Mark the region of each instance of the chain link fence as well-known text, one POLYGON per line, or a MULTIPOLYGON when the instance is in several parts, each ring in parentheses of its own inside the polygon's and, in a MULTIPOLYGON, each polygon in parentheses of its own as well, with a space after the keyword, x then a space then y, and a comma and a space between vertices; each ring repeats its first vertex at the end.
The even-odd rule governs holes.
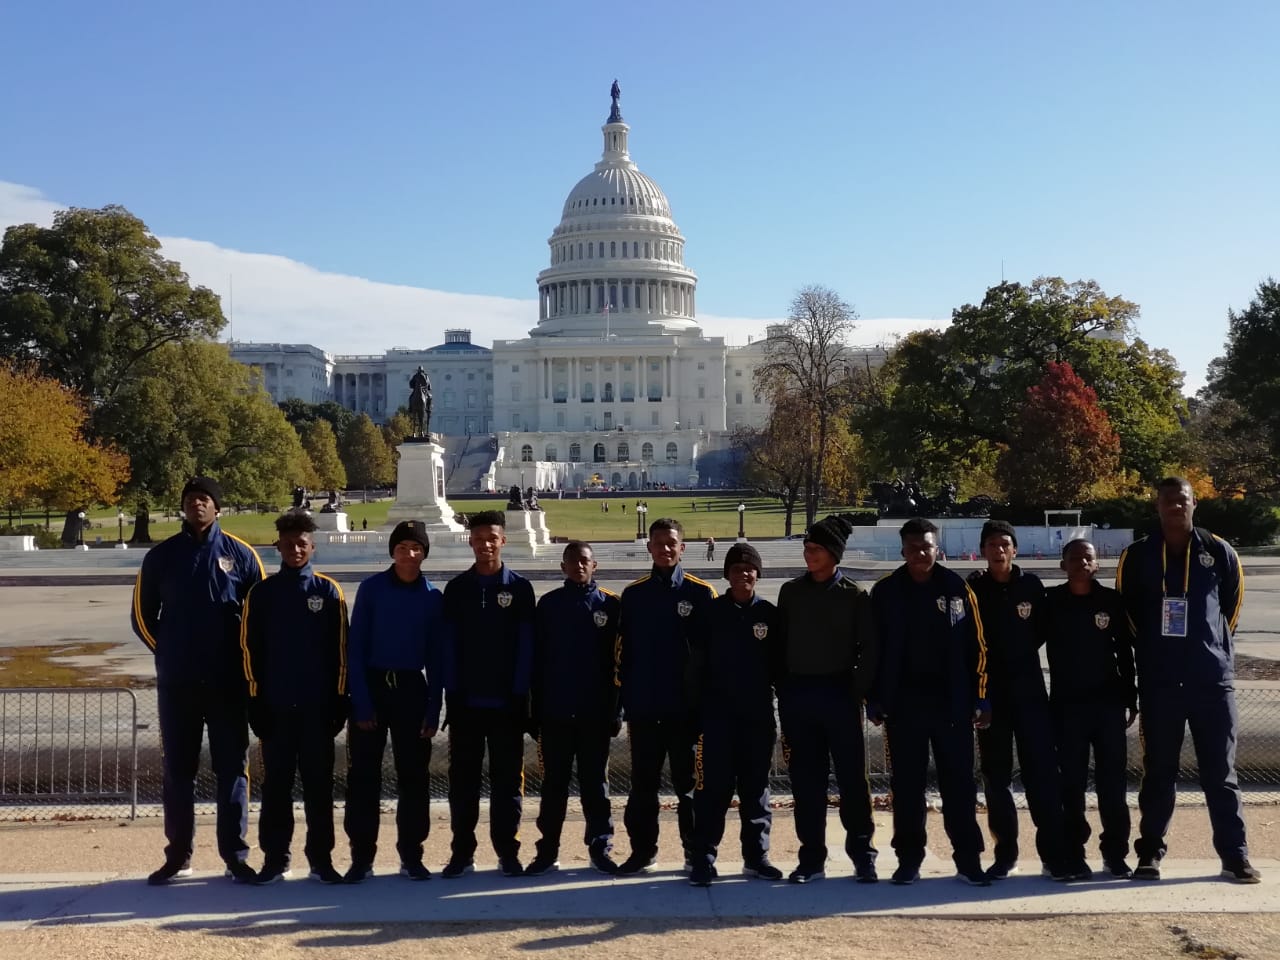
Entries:
MULTIPOLYGON (((0 821, 106 819, 160 815, 162 782, 161 751, 155 689, 93 688, 13 688, 0 690, 0 821)), ((1280 689, 1238 689, 1239 732, 1237 762, 1239 781, 1251 802, 1280 802, 1280 689)), ((867 724, 864 733, 872 794, 888 794, 888 767, 880 729, 867 724)), ((630 787, 629 750, 625 730, 612 744, 608 776, 613 797, 625 797, 630 787)), ((448 731, 433 740, 431 789, 433 800, 447 798, 448 731)), ((207 746, 195 789, 200 811, 213 812, 214 780, 209 770, 207 746)), ((525 774, 526 794, 534 798, 541 789, 541 776, 535 744, 526 738, 525 774)), ((776 798, 790 795, 790 784, 780 745, 776 746, 770 784, 776 798)), ((340 805, 346 788, 346 733, 337 739, 334 800, 340 805)), ((1179 777, 1190 791, 1196 788, 1197 770, 1190 735, 1184 740, 1179 777)), ((1129 731, 1129 780, 1135 790, 1141 778, 1141 752, 1136 724, 1129 731)), ((255 740, 250 747, 250 800, 259 802, 262 782, 261 750, 255 740)), ((389 746, 384 761, 383 801, 395 800, 396 780, 389 746)), ((301 782, 295 784, 295 799, 301 801, 301 782)), ((670 783, 664 779, 664 791, 671 795, 670 783)))

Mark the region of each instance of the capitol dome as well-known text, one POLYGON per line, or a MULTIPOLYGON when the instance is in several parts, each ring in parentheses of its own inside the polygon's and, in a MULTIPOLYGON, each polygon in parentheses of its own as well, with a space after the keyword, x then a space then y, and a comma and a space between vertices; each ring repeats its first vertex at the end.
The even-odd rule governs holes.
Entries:
POLYGON ((619 103, 620 90, 614 83, 610 115, 602 128, 604 147, 601 161, 571 189, 563 206, 561 220, 549 238, 550 266, 538 275, 540 309, 538 326, 531 331, 532 336, 624 336, 678 334, 701 336, 695 321, 696 274, 684 264, 684 238, 672 218, 669 201, 655 181, 640 171, 628 153, 629 126, 622 119, 619 103))

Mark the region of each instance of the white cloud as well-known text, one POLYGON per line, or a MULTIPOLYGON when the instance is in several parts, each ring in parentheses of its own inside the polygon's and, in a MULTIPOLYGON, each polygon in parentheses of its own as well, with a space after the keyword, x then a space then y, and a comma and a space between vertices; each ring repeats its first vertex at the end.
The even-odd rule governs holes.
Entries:
MULTIPOLYGON (((469 327, 474 342, 488 346, 495 339, 521 339, 537 322, 537 301, 459 293, 377 282, 354 276, 325 272, 282 256, 227 249, 202 240, 159 236, 165 256, 179 262, 194 283, 208 287, 223 298, 224 309, 234 321, 227 333, 242 341, 309 343, 331 352, 345 354, 379 354, 393 346, 424 348, 442 342, 444 328, 469 327)), ((51 223, 54 213, 63 207, 32 187, 0 181, 0 229, 21 222, 51 223)), ((861 345, 890 343, 909 332, 942 325, 946 322, 900 318, 860 319, 855 340, 861 345)), ((773 320, 766 318, 740 318, 703 314, 697 319, 707 336, 723 336, 729 344, 744 344, 748 334, 759 338, 773 320)))

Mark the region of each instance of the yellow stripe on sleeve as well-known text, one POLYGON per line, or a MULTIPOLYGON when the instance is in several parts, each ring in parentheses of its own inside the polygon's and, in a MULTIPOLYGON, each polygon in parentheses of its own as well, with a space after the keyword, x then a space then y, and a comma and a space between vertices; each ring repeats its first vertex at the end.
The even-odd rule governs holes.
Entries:
POLYGON ((244 601, 241 616, 240 643, 242 655, 243 672, 248 685, 248 692, 250 697, 256 697, 258 686, 254 677, 248 641, 248 636, 253 588, 251 588, 244 601))
POLYGON ((134 617, 144 642, 154 653, 157 647, 156 639, 151 633, 147 625, 141 606, 142 582, 143 573, 141 568, 134 583, 133 605, 134 617))
POLYGON ((978 699, 987 699, 987 648, 984 629, 976 597, 971 587, 965 582, 965 588, 971 608, 975 624, 978 647, 978 661, 977 665, 978 685, 978 699))
POLYGON ((347 638, 348 620, 345 596, 339 583, 329 576, 317 573, 316 576, 332 584, 337 593, 339 604, 340 623, 339 652, 339 668, 338 691, 339 696, 346 694, 347 674, 347 638))

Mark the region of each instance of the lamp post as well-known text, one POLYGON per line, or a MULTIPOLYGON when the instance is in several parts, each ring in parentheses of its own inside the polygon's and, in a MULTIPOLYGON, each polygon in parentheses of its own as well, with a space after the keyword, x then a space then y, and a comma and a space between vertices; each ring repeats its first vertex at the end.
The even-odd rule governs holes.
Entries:
POLYGON ((638 502, 635 508, 635 512, 637 517, 637 529, 636 538, 638 542, 643 542, 646 538, 644 527, 644 519, 648 511, 647 503, 642 502, 638 502))
POLYGON ((122 508, 118 507, 118 512, 117 516, 118 522, 118 540, 116 545, 116 549, 127 549, 127 545, 123 539, 123 531, 125 514, 122 508))
POLYGON ((737 541, 742 542, 746 540, 744 529, 744 517, 746 509, 745 503, 741 501, 737 506, 737 510, 739 518, 739 527, 737 537, 737 541))
POLYGON ((84 531, 86 515, 84 511, 77 512, 77 536, 76 549, 81 550, 87 550, 88 548, 84 541, 84 531))

